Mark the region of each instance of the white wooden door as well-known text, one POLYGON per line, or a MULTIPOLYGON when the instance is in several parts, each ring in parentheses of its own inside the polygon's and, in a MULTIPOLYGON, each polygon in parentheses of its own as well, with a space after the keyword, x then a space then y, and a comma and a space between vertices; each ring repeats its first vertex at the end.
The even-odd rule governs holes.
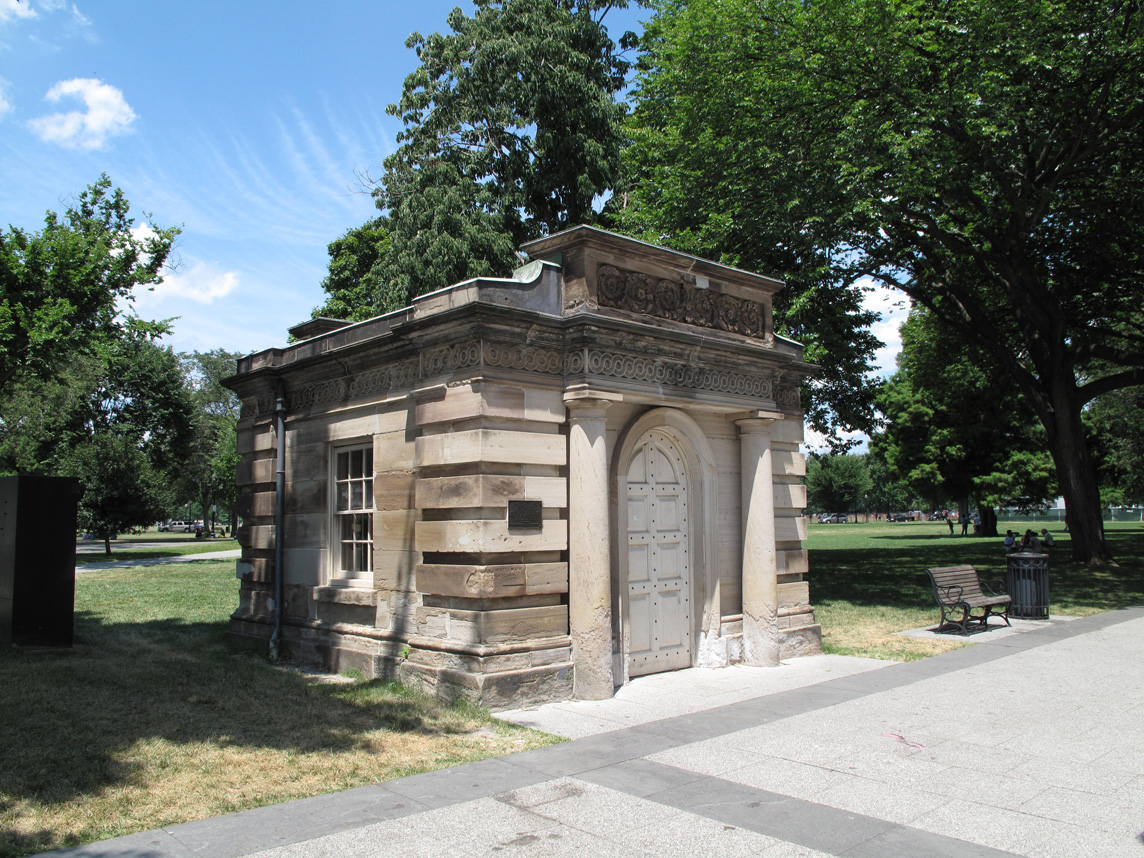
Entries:
POLYGON ((668 436, 659 430, 651 430, 641 440, 632 458, 627 478, 627 561, 629 620, 629 676, 691 667, 690 574, 688 552, 688 529, 687 480, 682 455, 668 436))

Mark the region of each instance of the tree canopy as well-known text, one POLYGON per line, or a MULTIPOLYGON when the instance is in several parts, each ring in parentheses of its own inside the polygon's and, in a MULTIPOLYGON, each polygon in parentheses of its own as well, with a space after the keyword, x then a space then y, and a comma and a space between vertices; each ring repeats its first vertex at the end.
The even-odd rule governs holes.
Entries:
POLYGON ((886 462, 892 474, 905 480, 911 489, 935 507, 955 502, 965 516, 971 499, 977 500, 987 535, 995 535, 992 515, 987 511, 997 507, 1037 508, 1056 496, 1057 488, 1052 461, 1046 449, 1044 431, 1012 378, 928 311, 916 306, 902 327, 902 350, 898 358, 898 371, 887 382, 879 396, 878 406, 886 419, 885 429, 873 437, 871 448, 886 462))
MULTIPOLYGON (((21 377, 48 379, 78 351, 90 351, 101 341, 119 336, 126 321, 116 302, 131 299, 134 288, 158 284, 178 228, 136 228, 126 199, 105 174, 79 195, 62 216, 48 211, 42 231, 29 233, 15 226, 0 231, 0 393, 21 377)), ((163 326, 150 323, 151 331, 161 331, 163 326)))
POLYGON ((236 394, 221 384, 222 379, 234 374, 239 354, 217 349, 206 352, 193 352, 179 355, 179 361, 194 410, 192 441, 177 471, 179 500, 189 500, 199 504, 205 521, 210 521, 212 508, 220 504, 230 512, 230 527, 235 524, 237 490, 236 473, 239 458, 236 446, 236 426, 240 412, 240 403, 236 394))
POLYGON ((844 454, 836 455, 813 456, 808 459, 806 479, 809 508, 823 512, 849 512, 866 508, 868 495, 873 487, 865 455, 844 454))
POLYGON ((367 294, 370 315, 406 306, 411 298, 472 277, 505 275, 515 267, 514 249, 531 238, 597 218, 592 203, 615 186, 619 174, 625 107, 614 97, 623 88, 629 65, 603 23, 609 8, 627 6, 627 0, 475 0, 471 17, 456 7, 448 17, 449 33, 412 34, 407 42, 421 63, 405 80, 402 98, 387 111, 403 120, 404 128, 374 192, 384 217, 351 231, 330 246, 330 274, 323 286, 332 296, 316 313, 360 318, 367 294))
POLYGON ((45 381, 22 380, 12 384, 0 398, 0 471, 76 476, 81 479, 80 526, 106 540, 114 533, 149 524, 167 514, 175 499, 176 476, 184 465, 194 436, 195 408, 173 351, 155 343, 150 333, 132 326, 124 336, 103 344, 96 354, 77 354, 55 370, 55 377, 45 381))
POLYGON ((791 259, 788 269, 813 284, 795 290, 795 301, 819 302, 837 296, 843 307, 854 308, 853 287, 866 277, 899 289, 977 346, 1011 377, 1041 422, 1068 506, 1074 553, 1079 559, 1106 560, 1095 471, 1081 422, 1083 406, 1105 392, 1144 382, 1144 329, 1136 312, 1144 263, 1144 220, 1138 216, 1144 192, 1144 12, 1135 0, 1076 0, 1030 4, 1016 0, 956 0, 935 4, 879 0, 664 0, 650 34, 635 118, 633 216, 664 232, 734 256, 740 264, 765 266, 772 252, 791 259))

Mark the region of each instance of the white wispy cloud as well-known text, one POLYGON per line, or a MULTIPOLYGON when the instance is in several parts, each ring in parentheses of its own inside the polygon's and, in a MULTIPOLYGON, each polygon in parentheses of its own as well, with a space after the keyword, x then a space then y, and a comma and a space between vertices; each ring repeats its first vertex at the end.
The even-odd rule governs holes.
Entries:
POLYGON ((206 305, 212 304, 234 292, 240 285, 239 272, 223 270, 214 265, 199 261, 191 264, 186 270, 165 274, 162 282, 149 291, 136 293, 136 306, 141 307, 155 307, 163 311, 177 311, 179 303, 187 300, 206 305))
POLYGON ((12 19, 23 19, 36 17, 36 13, 28 0, 0 0, 0 22, 5 22, 12 19))
POLYGON ((88 149, 102 149, 110 138, 127 132, 137 116, 124 99, 122 91, 97 79, 77 78, 57 83, 48 90, 45 100, 54 103, 66 98, 77 98, 83 101, 86 110, 52 114, 29 120, 28 127, 44 141, 56 143, 67 148, 88 149))
POLYGON ((0 78, 0 118, 12 110, 12 103, 7 99, 5 91, 8 85, 4 79, 0 78))

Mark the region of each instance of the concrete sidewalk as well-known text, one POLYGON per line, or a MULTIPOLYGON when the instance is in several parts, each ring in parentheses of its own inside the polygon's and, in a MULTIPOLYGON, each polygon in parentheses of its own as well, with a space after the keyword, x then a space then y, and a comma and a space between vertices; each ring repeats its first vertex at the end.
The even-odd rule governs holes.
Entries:
POLYGON ((339 793, 171 827, 54 853, 58 856, 121 856, 125 858, 307 858, 371 856, 697 856, 784 858, 791 856, 945 856, 959 858, 1007 855, 1118 858, 1144 855, 1144 609, 1136 607, 995 638, 974 636, 975 645, 916 662, 893 665, 831 656, 799 660, 772 670, 687 671, 631 684, 614 701, 566 704, 505 714, 513 720, 540 723, 557 711, 566 731, 585 736, 568 743, 339 793))
POLYGON ((76 569, 77 574, 96 570, 130 568, 139 566, 162 565, 209 560, 236 559, 241 556, 241 550, 236 549, 193 554, 171 555, 163 557, 131 559, 127 558, 110 561, 105 561, 77 564, 76 569))

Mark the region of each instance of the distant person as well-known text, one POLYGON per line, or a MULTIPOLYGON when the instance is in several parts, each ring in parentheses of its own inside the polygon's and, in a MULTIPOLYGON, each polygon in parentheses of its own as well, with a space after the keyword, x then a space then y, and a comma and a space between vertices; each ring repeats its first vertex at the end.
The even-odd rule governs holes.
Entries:
POLYGON ((953 520, 951 516, 947 514, 946 519, 948 525, 949 531, 949 535, 954 535, 954 525, 953 520))
POLYGON ((960 516, 961 522, 961 536, 967 536, 968 534, 969 519, 968 516, 960 516))
POLYGON ((1027 529, 1022 540, 1020 551, 1024 553, 1033 553, 1038 554, 1042 553, 1042 548, 1041 543, 1035 532, 1031 529, 1027 529))
POLYGON ((1006 535, 1004 541, 1005 553, 1012 553, 1016 548, 1016 537, 1011 529, 1006 531, 1006 535))
POLYGON ((1055 542, 1053 538, 1046 528, 1042 528, 1041 533, 1041 543, 1046 548, 1050 548, 1054 546, 1055 542))
POLYGON ((981 534, 981 519, 979 513, 975 513, 973 519, 974 535, 977 536, 981 534))

